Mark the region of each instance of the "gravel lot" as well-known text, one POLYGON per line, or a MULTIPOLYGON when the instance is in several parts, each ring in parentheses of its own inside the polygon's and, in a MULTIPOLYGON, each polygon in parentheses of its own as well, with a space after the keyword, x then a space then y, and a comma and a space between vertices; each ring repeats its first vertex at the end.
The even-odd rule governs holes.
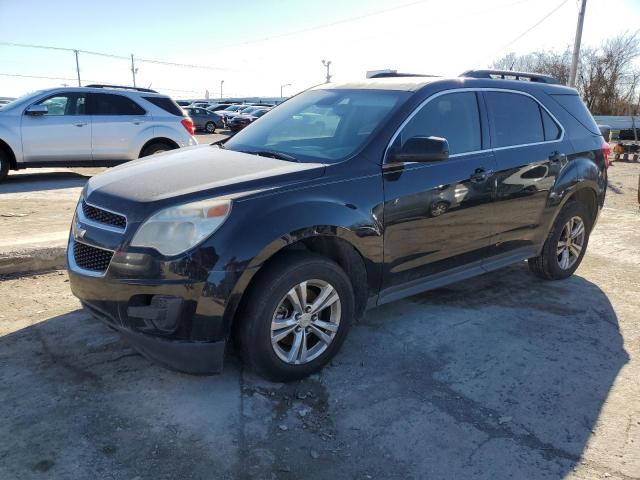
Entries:
MULTIPOLYGON (((611 169, 607 205, 591 238, 588 252, 575 277, 559 282, 543 282, 529 274, 525 263, 371 310, 353 329, 336 361, 310 380, 285 385, 266 382, 243 370, 236 358, 230 354, 222 376, 194 377, 163 370, 138 355, 112 331, 80 310, 68 289, 66 274, 62 271, 0 280, 0 478, 5 479, 171 479, 184 478, 301 479, 396 479, 557 479, 640 478, 640 219, 636 198, 640 164, 617 162, 611 169)), ((10 195, 34 196, 34 219, 52 200, 43 200, 47 193, 26 188, 47 179, 14 182, 14 192, 0 191, 0 211, 5 213, 10 195)), ((72 187, 76 197, 85 176, 72 187)), ((28 218, 9 217, 12 226, 28 218)))

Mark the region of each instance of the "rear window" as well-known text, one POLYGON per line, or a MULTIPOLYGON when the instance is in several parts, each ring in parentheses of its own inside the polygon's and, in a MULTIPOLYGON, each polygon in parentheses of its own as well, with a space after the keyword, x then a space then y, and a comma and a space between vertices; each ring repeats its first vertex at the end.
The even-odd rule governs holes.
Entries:
POLYGON ((545 141, 555 140, 559 138, 561 134, 561 130, 555 122, 550 116, 545 109, 540 108, 541 113, 543 122, 545 141))
POLYGON ((545 137, 540 109, 537 102, 526 96, 518 94, 503 92, 486 92, 485 96, 487 103, 490 117, 494 130, 494 147, 500 147, 524 145, 545 141, 545 137))
POLYGON ((165 111, 171 114, 178 116, 183 116, 184 114, 182 110, 171 98, 167 97, 143 97, 144 99, 165 111))
POLYGON ((107 116, 120 115, 145 115, 145 110, 136 103, 130 99, 121 95, 97 93, 92 93, 91 97, 93 104, 91 111, 93 115, 103 115, 107 116))
POLYGON ((595 121, 582 100, 577 94, 552 94, 551 97, 555 100, 570 114, 580 123, 591 132, 600 136, 600 131, 595 121))

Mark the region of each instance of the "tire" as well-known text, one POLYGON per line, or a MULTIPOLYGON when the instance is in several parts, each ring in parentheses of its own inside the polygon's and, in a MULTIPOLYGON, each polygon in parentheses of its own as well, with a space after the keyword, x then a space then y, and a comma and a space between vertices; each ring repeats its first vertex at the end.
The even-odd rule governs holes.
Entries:
POLYGON ((8 157, 6 153, 0 150, 0 181, 4 180, 8 175, 10 167, 10 162, 8 157))
POLYGON ((556 219, 539 256, 528 259, 529 268, 538 277, 549 280, 555 280, 567 278, 573 274, 580 264, 585 254, 592 225, 592 218, 587 208, 583 203, 575 201, 569 201, 564 207, 556 219), (559 242, 563 241, 566 237, 570 221, 574 221, 572 228, 574 233, 580 229, 576 219, 580 219, 584 231, 578 255, 575 255, 579 236, 571 240, 573 248, 569 247, 563 248, 559 242), (562 265, 569 254, 570 262, 562 265))
POLYGON ((215 123, 211 122, 207 122, 205 125, 205 130, 208 134, 212 134, 215 133, 216 126, 215 123))
POLYGON ((143 148, 139 158, 140 158, 167 151, 177 148, 166 143, 160 142, 155 142, 143 148))
POLYGON ((292 252, 258 274, 238 317, 240 322, 235 332, 240 348, 240 352, 247 367, 269 380, 285 382, 298 380, 318 371, 336 354, 346 337, 355 313, 355 304, 352 286, 345 272, 334 262, 322 256, 305 252, 292 252), (327 307, 319 308, 316 315, 307 309, 304 314, 296 313, 303 310, 297 309, 290 298, 302 299, 299 293, 302 282, 307 282, 305 294, 308 306, 325 293, 330 302, 336 293, 338 298, 327 307), (323 333, 328 340, 322 341, 316 331, 323 333), (298 336, 300 348, 293 353, 298 336), (273 319, 279 320, 280 326, 274 327, 273 319), (284 336, 274 344, 274 336, 284 336), (294 359, 288 361, 286 357, 294 359))

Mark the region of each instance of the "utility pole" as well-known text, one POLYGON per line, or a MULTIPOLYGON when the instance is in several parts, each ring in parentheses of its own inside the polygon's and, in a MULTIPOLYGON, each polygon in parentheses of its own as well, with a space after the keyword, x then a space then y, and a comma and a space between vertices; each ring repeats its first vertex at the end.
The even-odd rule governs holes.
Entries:
POLYGON ((78 86, 81 87, 81 82, 79 64, 79 54, 78 50, 74 50, 76 65, 77 72, 78 86))
POLYGON ((330 83, 331 79, 330 70, 331 61, 322 60, 322 64, 326 67, 326 83, 330 83))
POLYGON ((135 55, 131 54, 131 70, 133 79, 133 83, 134 89, 136 86, 136 74, 138 71, 137 67, 136 69, 135 67, 134 60, 134 56, 135 55))
POLYGON ((280 86, 280 97, 282 100, 283 96, 283 88, 291 86, 291 84, 285 84, 280 86))
POLYGON ((576 33, 569 79, 569 87, 575 87, 575 86, 581 41, 584 20, 587 0, 582 0, 578 18, 576 33))
POLYGON ((220 83, 220 97, 222 100, 223 96, 223 88, 224 80, 221 80, 220 83))

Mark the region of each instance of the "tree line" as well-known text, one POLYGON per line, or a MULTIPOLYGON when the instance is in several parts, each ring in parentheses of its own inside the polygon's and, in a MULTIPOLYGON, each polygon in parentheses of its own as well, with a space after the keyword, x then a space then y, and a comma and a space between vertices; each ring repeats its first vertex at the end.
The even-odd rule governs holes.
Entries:
MULTIPOLYGON (((633 33, 626 33, 610 38, 597 47, 591 46, 581 49, 576 80, 576 87, 590 111, 595 115, 640 115, 640 70, 636 65, 636 61, 640 56, 640 40, 639 31, 633 33)), ((493 63, 492 68, 507 70, 535 72, 552 76, 563 84, 568 84, 572 53, 568 46, 564 51, 544 50, 521 55, 511 52, 493 63)))

